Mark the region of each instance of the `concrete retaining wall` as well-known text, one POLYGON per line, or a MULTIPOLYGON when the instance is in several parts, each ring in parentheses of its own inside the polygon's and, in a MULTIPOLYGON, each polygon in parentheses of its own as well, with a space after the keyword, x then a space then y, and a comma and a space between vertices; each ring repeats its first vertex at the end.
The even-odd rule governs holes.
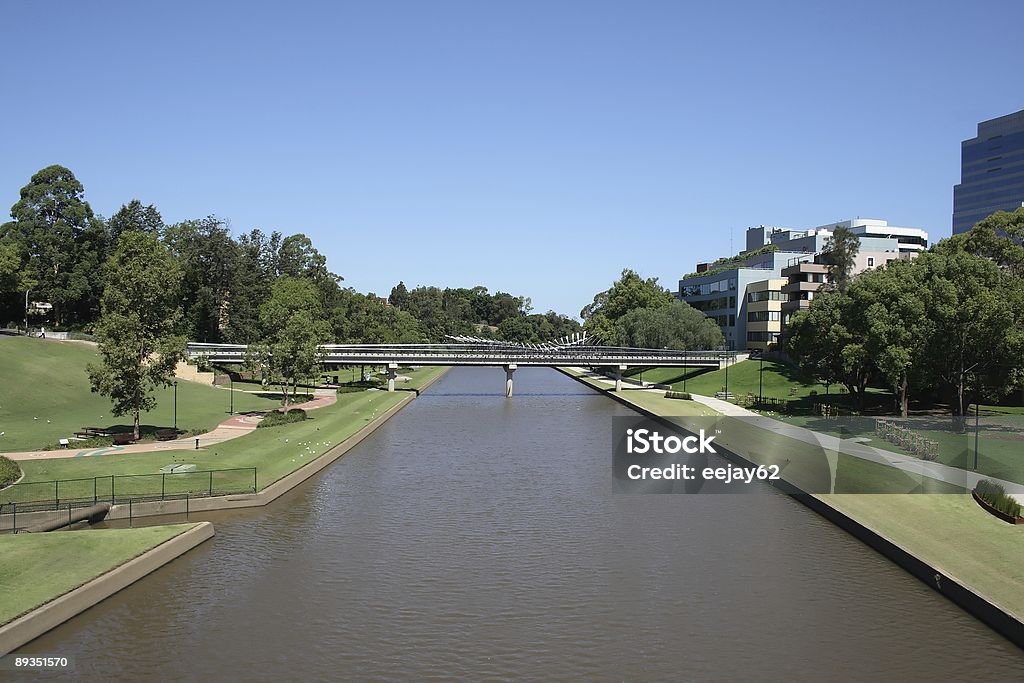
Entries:
POLYGON ((213 525, 208 522, 200 522, 190 529, 116 568, 16 619, 0 628, 0 656, 8 653, 68 620, 173 560, 215 535, 213 525))

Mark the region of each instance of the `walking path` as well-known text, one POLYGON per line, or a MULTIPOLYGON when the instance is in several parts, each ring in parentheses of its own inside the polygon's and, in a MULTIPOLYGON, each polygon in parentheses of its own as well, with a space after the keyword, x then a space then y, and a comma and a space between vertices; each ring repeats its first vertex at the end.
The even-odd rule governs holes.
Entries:
MULTIPOLYGON (((1009 494, 1024 504, 1024 485, 931 461, 927 461, 833 436, 774 419, 746 409, 724 400, 690 393, 693 400, 727 417, 740 417, 759 427, 802 442, 818 446, 826 450, 840 452, 846 455, 892 467, 912 474, 925 476, 968 489, 973 489, 980 480, 990 480, 1002 485, 1009 494)), ((614 387, 615 381, 580 368, 572 368, 585 372, 587 378, 614 387)), ((660 389, 638 388, 634 391, 641 391, 663 393, 660 389)), ((643 387, 648 387, 650 383, 644 383, 643 387)))
MULTIPOLYGON (((180 438, 176 440, 139 443, 123 446, 2 453, 6 457, 14 461, 80 457, 87 457, 127 453, 158 452, 173 450, 194 450, 198 439, 200 446, 210 446, 246 435, 253 431, 264 416, 265 412, 251 412, 234 416, 220 423, 212 430, 200 435, 180 438)), ((289 408, 300 408, 307 411, 323 408, 336 402, 338 393, 332 389, 314 389, 314 398, 307 402, 291 406, 289 408)))

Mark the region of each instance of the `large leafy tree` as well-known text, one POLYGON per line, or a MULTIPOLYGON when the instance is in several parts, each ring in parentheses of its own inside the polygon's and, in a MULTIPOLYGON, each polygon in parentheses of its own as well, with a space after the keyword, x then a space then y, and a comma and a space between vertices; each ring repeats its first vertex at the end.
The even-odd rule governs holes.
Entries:
POLYGON ((292 397, 296 394, 298 381, 302 378, 311 376, 317 371, 322 359, 319 345, 331 340, 331 330, 324 317, 324 310, 319 291, 309 280, 284 275, 275 282, 269 299, 261 306, 260 317, 265 336, 264 345, 269 347, 273 372, 283 389, 283 402, 286 407, 290 401, 288 390, 290 386, 292 397))
POLYGON ((859 238, 847 228, 836 226, 824 246, 822 253, 823 261, 828 264, 830 285, 838 290, 843 291, 848 287, 852 279, 860 246, 859 238))
POLYGON ((165 239, 182 266, 181 298, 188 334, 193 341, 223 342, 229 318, 229 299, 239 266, 239 249, 224 221, 212 216, 204 219, 185 221, 166 228, 165 239))
POLYGON ((657 278, 644 279, 632 269, 624 269, 619 279, 612 284, 611 288, 595 295, 593 302, 582 309, 580 315, 585 321, 583 327, 590 335, 607 340, 621 340, 623 333, 617 322, 632 311, 649 308, 658 308, 669 305, 674 299, 670 292, 658 284, 657 278))
POLYGON ((84 188, 71 171, 63 166, 53 165, 40 170, 20 192, 20 198, 11 208, 11 221, 0 227, 0 237, 15 245, 28 276, 35 281, 35 299, 52 303, 57 324, 87 321, 96 314, 102 284, 100 280, 101 266, 106 255, 107 239, 104 223, 95 216, 84 196, 84 188))
POLYGON ((126 232, 135 231, 148 232, 159 236, 165 227, 160 213, 154 205, 143 206, 139 200, 133 198, 128 204, 124 205, 108 220, 107 225, 111 249, 115 249, 121 235, 126 232))
POLYGON ((685 350, 714 349, 725 343, 720 328, 714 321, 704 316, 701 312, 684 302, 674 300, 667 304, 653 308, 638 308, 619 318, 618 325, 622 336, 617 340, 621 345, 655 349, 681 349, 685 350))
POLYGON ((155 408, 154 388, 170 384, 177 363, 183 355, 185 339, 176 333, 180 318, 178 291, 181 275, 178 264, 154 234, 136 231, 123 234, 117 249, 106 264, 107 281, 101 300, 101 315, 95 329, 101 362, 87 366, 92 390, 111 398, 113 415, 132 415, 134 437, 139 438, 140 412, 155 408))
POLYGON ((786 344, 787 352, 798 361, 801 369, 809 376, 827 383, 839 383, 845 386, 854 398, 858 408, 862 408, 867 387, 876 370, 872 357, 866 346, 863 302, 856 300, 845 292, 833 291, 820 294, 809 309, 795 315, 790 322, 786 344))

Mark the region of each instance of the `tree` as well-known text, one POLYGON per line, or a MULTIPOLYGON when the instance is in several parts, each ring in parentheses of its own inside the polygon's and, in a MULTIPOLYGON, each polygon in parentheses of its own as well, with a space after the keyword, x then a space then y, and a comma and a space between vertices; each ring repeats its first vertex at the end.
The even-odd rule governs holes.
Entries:
POLYGON ((859 238, 848 229, 837 225, 825 244, 822 253, 823 260, 828 264, 830 284, 835 288, 844 292, 852 279, 860 244, 859 238))
POLYGON ((239 267, 239 250, 223 220, 210 216, 203 219, 185 221, 168 227, 165 232, 165 238, 172 251, 180 261, 183 273, 181 287, 181 300, 189 337, 194 341, 221 342, 230 317, 230 297, 239 267))
POLYGON ((133 437, 139 438, 139 415, 157 405, 152 390, 171 383, 176 365, 183 355, 185 339, 175 334, 180 318, 177 296, 181 274, 177 263, 155 235, 143 232, 130 232, 123 234, 118 248, 106 263, 107 282, 101 300, 101 316, 94 331, 99 341, 100 365, 90 364, 87 369, 93 391, 111 398, 113 415, 133 415, 133 437))
POLYGON ((670 304, 674 299, 670 292, 659 285, 656 278, 643 279, 632 269, 624 269, 619 280, 613 283, 611 288, 595 295, 593 302, 582 309, 580 315, 585 321, 583 327, 592 336, 609 340, 622 338, 623 334, 617 323, 622 317, 635 310, 649 308, 657 308, 670 304))
POLYGON ((409 293, 403 281, 400 281, 391 291, 389 298, 389 303, 393 306, 402 309, 407 308, 409 301, 409 293))
POLYGON ((787 353, 798 360, 800 368, 806 375, 826 383, 842 383, 853 397, 858 408, 863 408, 867 385, 877 370, 864 341, 863 310, 847 292, 827 291, 818 295, 809 309, 796 314, 790 322, 786 345, 787 353))
POLYGON ((621 345, 652 349, 678 349, 685 350, 716 349, 725 342, 720 329, 714 321, 704 316, 701 312, 684 302, 674 300, 668 304, 654 308, 638 308, 624 315, 617 323, 623 335, 618 341, 621 345))
POLYGON ((54 307, 55 322, 59 324, 85 320, 95 314, 101 289, 100 268, 106 255, 106 234, 103 222, 95 217, 91 208, 84 198, 84 188, 69 169, 57 164, 40 170, 20 192, 20 198, 11 208, 12 221, 0 227, 0 238, 5 238, 16 245, 28 276, 37 282, 35 288, 38 300, 49 301, 54 307))
POLYGON ((915 261, 921 284, 921 292, 926 302, 926 314, 932 328, 924 354, 924 360, 936 384, 944 384, 952 393, 951 407, 957 428, 963 429, 970 391, 978 393, 983 389, 996 396, 1006 394, 1019 380, 1024 364, 1021 327, 1024 322, 1019 286, 1012 286, 1013 279, 992 260, 963 251, 941 252, 921 254, 915 261))
POLYGON ((297 392, 298 379, 313 375, 321 362, 320 345, 330 340, 331 334, 330 327, 324 319, 324 312, 319 292, 314 284, 306 279, 287 276, 282 276, 275 282, 269 299, 261 306, 260 317, 265 337, 263 343, 271 349, 273 373, 282 385, 284 406, 289 404, 288 388, 290 384, 293 397, 297 392))
POLYGON ((122 205, 120 209, 111 217, 107 223, 111 249, 116 248, 117 243, 123 233, 131 231, 140 231, 160 235, 165 227, 161 216, 155 206, 151 205, 144 207, 139 200, 133 199, 126 205, 122 205))

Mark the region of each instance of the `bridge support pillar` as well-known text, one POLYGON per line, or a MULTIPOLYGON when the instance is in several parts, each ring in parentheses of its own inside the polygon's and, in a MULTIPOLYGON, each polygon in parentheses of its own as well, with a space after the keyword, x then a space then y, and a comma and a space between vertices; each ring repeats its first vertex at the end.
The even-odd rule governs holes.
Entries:
POLYGON ((513 372, 517 369, 517 365, 513 364, 503 366, 506 373, 506 397, 511 397, 513 393, 513 372))
POLYGON ((388 390, 390 392, 394 392, 395 388, 395 382, 397 374, 397 363, 389 363, 387 368, 388 390))
POLYGON ((624 365, 619 365, 616 371, 615 376, 615 392, 621 392, 622 388, 622 372, 626 370, 628 366, 624 365))

